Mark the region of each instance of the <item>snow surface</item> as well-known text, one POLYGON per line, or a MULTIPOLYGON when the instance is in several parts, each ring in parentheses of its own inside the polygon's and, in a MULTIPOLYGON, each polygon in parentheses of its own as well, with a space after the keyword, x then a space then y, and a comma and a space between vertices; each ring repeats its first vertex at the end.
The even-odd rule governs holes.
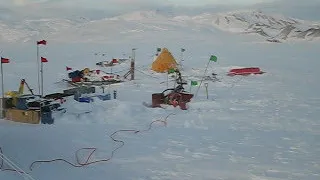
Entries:
MULTIPOLYGON (((125 36, 109 35, 107 41, 96 43, 89 36, 72 36, 76 39, 84 39, 88 43, 48 41, 48 46, 40 46, 40 55, 46 57, 49 62, 44 65, 45 93, 59 92, 68 87, 60 80, 66 76, 65 66, 82 69, 87 67, 96 69, 95 63, 104 60, 130 53, 132 48, 136 48, 136 80, 112 86, 107 91, 117 90, 118 99, 103 102, 97 99, 89 104, 81 104, 69 99, 63 106, 67 108, 67 112, 56 119, 54 125, 29 125, 0 120, 0 145, 5 155, 30 174, 36 179, 55 180, 98 180, 102 179, 143 180, 171 179, 180 180, 200 179, 205 180, 281 180, 285 179, 296 180, 320 180, 320 121, 320 87, 318 79, 320 63, 319 58, 320 43, 315 41, 294 43, 264 43, 256 36, 231 35, 221 31, 201 29, 192 33, 187 29, 182 28, 178 31, 157 31, 151 30, 125 36), (167 47, 179 61, 180 48, 185 48, 182 74, 188 81, 197 80, 203 75, 205 67, 211 54, 218 56, 218 63, 210 62, 207 76, 215 71, 222 82, 209 82, 209 98, 207 100, 203 84, 186 111, 171 107, 150 109, 142 105, 143 101, 150 102, 152 93, 161 92, 166 88, 166 75, 154 73, 150 69, 153 57, 158 47, 167 47), (121 144, 115 142, 109 137, 113 132, 123 129, 146 129, 152 121, 166 117, 171 113, 176 113, 168 118, 166 128, 160 123, 155 123, 150 131, 138 133, 124 132, 116 134, 115 138, 125 142, 124 146, 118 150, 110 161, 79 168, 75 168, 63 162, 42 163, 34 164, 32 172, 28 168, 33 161, 60 158, 75 162, 74 151, 84 147, 98 147, 93 159, 109 158, 113 150, 121 144), (267 74, 242 77, 226 77, 230 68, 258 66, 267 74), (106 52, 106 57, 93 55, 98 52, 106 52)), ((34 43, 11 44, 1 44, 2 55, 11 59, 11 64, 4 64, 5 78, 5 91, 18 89, 20 78, 24 78, 37 93, 36 48, 34 43)), ((21 180, 19 174, 8 171, 0 171, 0 180, 21 180)), ((129 66, 122 65, 113 67, 113 72, 119 71, 125 74, 129 66)), ((197 87, 192 87, 192 93, 197 92, 197 87)), ((97 29, 102 39, 104 35, 97 29)), ((81 152, 84 159, 87 153, 81 152)), ((107 72, 111 68, 104 68, 107 72)), ((169 87, 173 86, 170 80, 169 87)))

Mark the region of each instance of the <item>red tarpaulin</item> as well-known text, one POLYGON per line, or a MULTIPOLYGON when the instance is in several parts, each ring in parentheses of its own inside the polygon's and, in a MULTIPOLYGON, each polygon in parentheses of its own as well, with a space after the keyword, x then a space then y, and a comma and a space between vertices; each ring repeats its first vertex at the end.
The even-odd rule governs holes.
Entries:
POLYGON ((116 59, 112 59, 112 63, 118 63, 118 60, 116 59))
POLYGON ((258 74, 262 74, 266 72, 261 71, 260 68, 256 67, 251 67, 249 68, 245 68, 231 69, 227 75, 229 76, 242 75, 258 74))
POLYGON ((81 82, 81 77, 74 77, 73 79, 72 77, 72 82, 81 82))
POLYGON ((103 80, 104 79, 114 78, 114 76, 103 76, 103 80))

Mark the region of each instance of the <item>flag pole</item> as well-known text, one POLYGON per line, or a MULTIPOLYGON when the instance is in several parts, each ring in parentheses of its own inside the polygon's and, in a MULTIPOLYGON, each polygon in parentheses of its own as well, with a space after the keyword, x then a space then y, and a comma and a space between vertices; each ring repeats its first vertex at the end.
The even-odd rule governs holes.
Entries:
POLYGON ((41 60, 41 72, 40 70, 41 74, 41 97, 43 97, 43 63, 41 60))
POLYGON ((1 117, 3 120, 4 116, 4 110, 3 106, 4 96, 4 84, 3 69, 3 64, 1 61, 1 75, 2 79, 1 77, 2 92, 1 107, 1 117))
POLYGON ((168 87, 168 78, 169 74, 167 73, 166 72, 167 80, 167 89, 168 87))
POLYGON ((4 83, 3 70, 3 64, 1 61, 1 69, 2 83, 2 98, 4 98, 4 83))
POLYGON ((39 72, 40 74, 39 69, 39 45, 37 42, 37 71, 38 85, 38 92, 40 95, 40 75, 39 72))
POLYGON ((182 68, 183 55, 183 50, 181 48, 180 61, 180 67, 182 71, 183 66, 182 68))
POLYGON ((205 74, 206 76, 207 71, 210 61, 211 60, 209 60, 206 66, 206 69, 205 69, 203 77, 201 77, 200 85, 199 86, 195 94, 196 97, 201 86, 204 79, 205 74))
POLYGON ((132 51, 131 67, 130 70, 131 76, 131 80, 134 80, 135 76, 134 74, 135 70, 135 52, 136 48, 133 48, 132 51))
POLYGON ((111 62, 110 71, 112 75, 112 71, 113 63, 114 63, 113 60, 115 58, 112 58, 111 62))
POLYGON ((205 83, 206 92, 207 100, 209 98, 208 93, 208 83, 205 83))
POLYGON ((213 55, 211 55, 206 67, 203 77, 201 79, 199 87, 196 92, 195 96, 197 96, 197 94, 199 90, 204 79, 204 75, 205 76, 210 62, 212 61, 216 62, 217 61, 217 57, 213 55))

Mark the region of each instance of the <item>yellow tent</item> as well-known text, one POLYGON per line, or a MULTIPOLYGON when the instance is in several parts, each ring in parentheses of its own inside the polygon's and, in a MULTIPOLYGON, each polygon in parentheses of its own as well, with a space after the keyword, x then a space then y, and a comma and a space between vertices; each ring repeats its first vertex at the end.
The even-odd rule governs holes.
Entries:
POLYGON ((177 63, 171 53, 169 52, 167 48, 163 48, 159 55, 157 56, 155 60, 152 64, 152 70, 156 72, 162 73, 166 72, 170 69, 173 68, 177 68, 177 63))

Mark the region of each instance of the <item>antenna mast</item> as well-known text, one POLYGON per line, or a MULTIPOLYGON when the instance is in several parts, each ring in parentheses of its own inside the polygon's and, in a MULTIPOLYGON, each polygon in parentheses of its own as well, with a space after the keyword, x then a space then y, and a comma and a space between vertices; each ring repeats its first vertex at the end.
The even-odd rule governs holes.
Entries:
POLYGON ((133 48, 132 50, 131 65, 130 72, 131 76, 131 80, 134 80, 134 76, 135 66, 135 52, 136 48, 133 48))

